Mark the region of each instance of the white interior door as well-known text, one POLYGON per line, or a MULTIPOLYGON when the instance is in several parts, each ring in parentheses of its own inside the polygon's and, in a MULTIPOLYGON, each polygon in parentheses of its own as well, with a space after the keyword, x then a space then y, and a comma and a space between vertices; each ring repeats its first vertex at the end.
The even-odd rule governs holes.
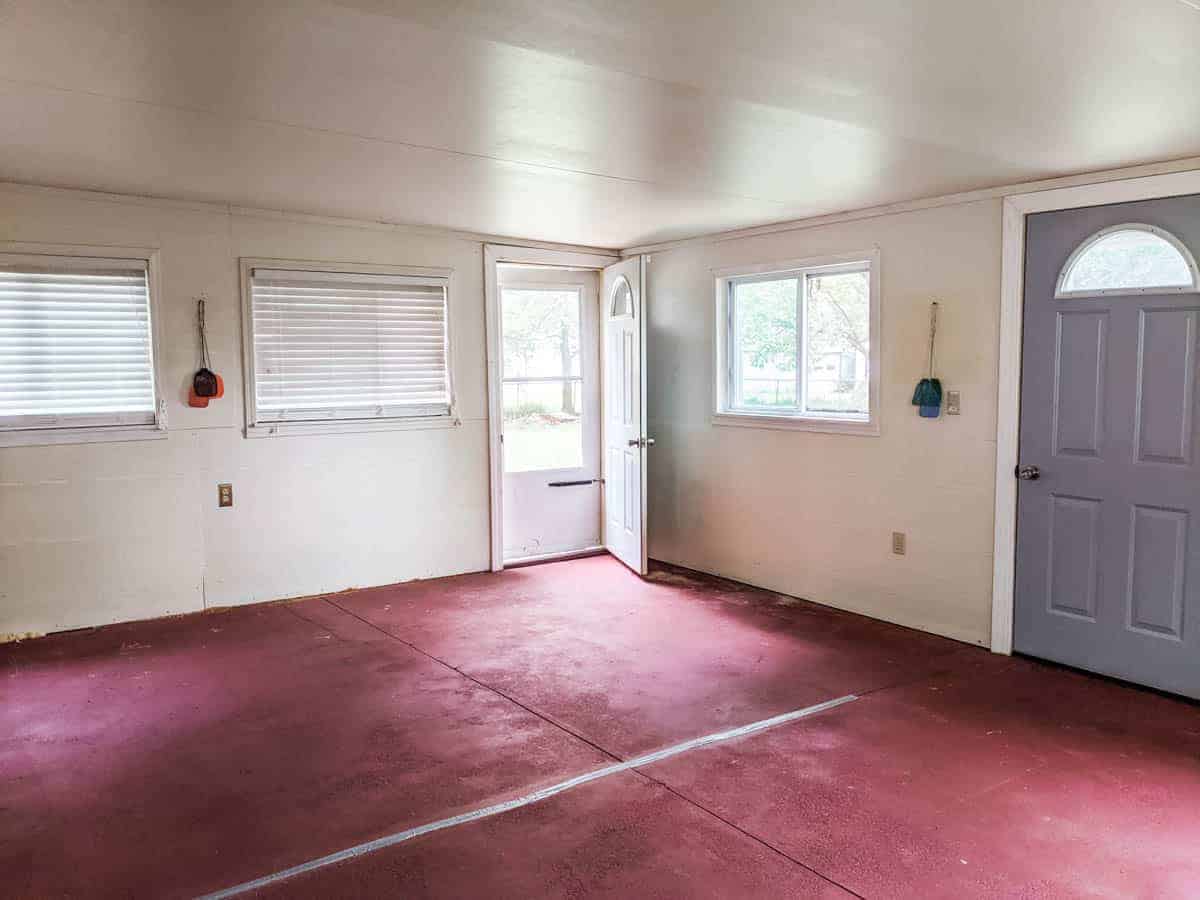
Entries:
POLYGON ((498 275, 502 361, 503 556, 505 563, 537 560, 601 547, 599 319, 596 272, 539 267, 500 265, 498 275))
POLYGON ((639 574, 647 574, 646 511, 646 449, 654 442, 646 436, 644 266, 642 256, 637 256, 605 268, 603 274, 600 305, 603 322, 603 390, 605 509, 604 516, 604 546, 615 556, 639 574))

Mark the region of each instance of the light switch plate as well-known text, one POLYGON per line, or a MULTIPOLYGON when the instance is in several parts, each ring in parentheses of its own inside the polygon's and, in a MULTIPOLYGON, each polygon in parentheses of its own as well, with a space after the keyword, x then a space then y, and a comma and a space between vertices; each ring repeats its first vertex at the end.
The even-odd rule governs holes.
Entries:
POLYGON ((906 534, 902 532, 892 532, 892 552, 896 555, 906 555, 906 534))
POLYGON ((946 392, 946 415, 960 415, 961 409, 961 395, 960 391, 955 390, 951 390, 946 392))

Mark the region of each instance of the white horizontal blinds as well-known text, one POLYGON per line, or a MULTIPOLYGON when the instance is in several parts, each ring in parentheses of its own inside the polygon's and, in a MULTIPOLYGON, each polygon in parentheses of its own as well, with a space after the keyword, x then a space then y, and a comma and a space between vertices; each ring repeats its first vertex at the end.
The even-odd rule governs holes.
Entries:
POLYGON ((0 256, 0 430, 154 424, 155 402, 150 313, 146 265, 143 261, 52 257, 31 258, 0 256))
POLYGON ((446 281, 440 278, 301 271, 255 268, 251 281, 256 421, 310 421, 448 415, 451 403, 447 362, 446 281))

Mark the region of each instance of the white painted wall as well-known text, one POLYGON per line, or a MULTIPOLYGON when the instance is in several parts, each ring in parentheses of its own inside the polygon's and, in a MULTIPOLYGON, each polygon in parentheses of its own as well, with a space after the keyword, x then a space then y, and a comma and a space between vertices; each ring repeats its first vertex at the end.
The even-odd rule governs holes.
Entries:
POLYGON ((650 556, 969 642, 987 644, 990 624, 1002 202, 988 200, 745 238, 693 244, 653 254, 649 265, 650 433, 658 442, 650 454, 650 556), (881 304, 883 325, 881 437, 712 426, 714 302, 713 269, 865 250, 878 245, 881 253, 881 304), (963 391, 963 415, 921 420, 909 401, 926 365, 929 301, 941 300, 937 370, 946 388, 963 391), (908 555, 891 554, 891 531, 908 533, 908 555))
POLYGON ((178 204, 0 185, 0 241, 151 247, 160 249, 161 295, 158 299, 170 431, 166 440, 0 449, 0 636, 50 631, 488 568, 488 475, 481 242, 449 233, 232 212, 218 206, 178 204), (459 428, 245 440, 243 436, 238 259, 243 255, 453 268, 450 310, 459 428), (199 364, 194 299, 203 291, 209 296, 208 319, 214 367, 226 380, 226 396, 205 410, 186 407, 187 385, 199 364), (235 507, 217 509, 215 484, 233 483, 235 507))
MULTIPOLYGON (((454 233, 232 211, 219 207, 0 185, 0 241, 158 247, 161 261, 160 322, 171 431, 167 440, 0 449, 0 635, 36 633, 488 568, 488 478, 481 243, 454 233), (237 259, 243 255, 453 268, 450 316, 460 428, 246 440, 243 436, 237 259), (203 411, 185 406, 187 384, 198 363, 193 299, 208 292, 211 352, 227 386, 226 397, 203 411), (235 507, 216 508, 216 483, 234 483, 235 507)), ((754 237, 695 244, 654 254, 649 267, 651 468, 650 552, 658 558, 973 642, 986 643, 989 629, 1001 201, 987 200, 754 237), (878 438, 712 426, 713 269, 865 249, 881 247, 883 346, 882 436, 878 438), (924 365, 928 300, 943 300, 938 374, 965 398, 962 417, 919 420, 908 400, 924 365), (908 556, 890 554, 892 530, 908 532, 908 556)))

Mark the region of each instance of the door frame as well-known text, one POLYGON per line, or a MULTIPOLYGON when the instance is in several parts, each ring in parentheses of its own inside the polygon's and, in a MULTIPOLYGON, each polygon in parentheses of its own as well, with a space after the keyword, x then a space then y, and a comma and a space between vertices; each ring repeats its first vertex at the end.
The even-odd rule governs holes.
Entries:
POLYGON ((497 244, 484 244, 485 329, 488 403, 490 526, 490 567, 493 572, 505 568, 503 554, 503 449, 501 440, 503 416, 503 388, 501 380, 502 340, 497 266, 502 263, 597 271, 622 259, 616 251, 610 254, 535 248, 497 244))
POLYGON ((1020 392, 1022 367, 1022 336, 1026 216, 1043 212, 1200 194, 1200 168, 1190 170, 1011 195, 1003 199, 999 361, 998 384, 991 640, 991 651, 1001 654, 1012 654, 1015 595, 1017 483, 1014 473, 1019 457, 1020 392))

